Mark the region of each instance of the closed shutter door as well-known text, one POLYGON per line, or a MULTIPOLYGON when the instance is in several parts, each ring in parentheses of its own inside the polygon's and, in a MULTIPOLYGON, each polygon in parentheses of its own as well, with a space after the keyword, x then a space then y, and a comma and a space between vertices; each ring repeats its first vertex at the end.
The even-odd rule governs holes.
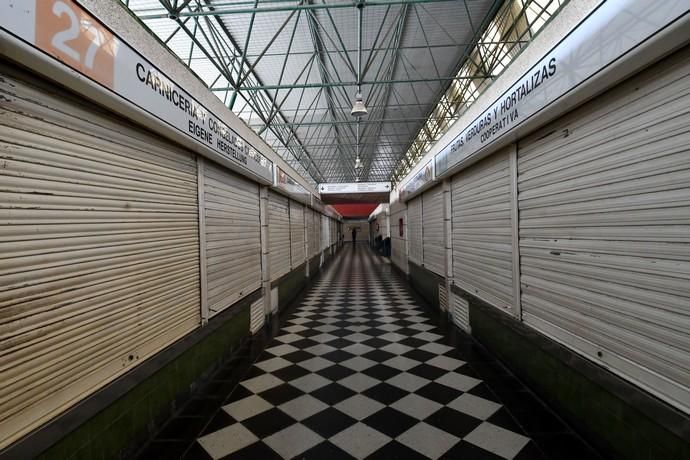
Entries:
POLYGON ((394 264, 405 272, 407 271, 407 244, 405 239, 407 235, 406 226, 406 209, 403 207, 398 210, 392 211, 391 216, 392 221, 391 226, 391 259, 394 264), (400 236, 400 229, 402 225, 403 237, 400 236), (400 219, 402 219, 402 224, 400 223, 400 219))
POLYGON ((310 258, 314 256, 318 252, 316 244, 315 245, 316 239, 314 224, 314 212, 309 208, 305 208, 305 223, 307 231, 307 242, 308 252, 307 256, 310 258))
POLYGON ((196 162, 194 155, 103 111, 49 83, 39 81, 6 64, 0 63, 0 130, 2 201, 0 205, 0 374, 0 449, 42 424, 200 325, 199 247, 196 162))
POLYGON ((327 249, 329 245, 329 240, 330 236, 329 229, 329 219, 326 215, 321 215, 321 223, 322 227, 321 229, 322 241, 321 250, 323 251, 327 249))
POLYGON ((690 202, 690 54, 690 48, 686 48, 524 140, 519 146, 519 190, 522 303, 524 320, 531 325, 637 383, 685 411, 690 411, 690 202))
POLYGON ((292 252, 291 250, 292 266, 296 267, 305 262, 304 232, 305 224, 304 212, 305 206, 292 200, 290 202, 290 222, 291 242, 292 252))
POLYGON ((290 272, 290 226, 288 198, 269 190, 269 254, 270 272, 271 282, 290 272))
POLYGON ((452 180, 453 277, 456 284, 473 294, 491 304, 502 309, 511 310, 513 303, 511 202, 509 150, 505 149, 454 176, 452 180))
POLYGON ((330 231, 331 238, 330 239, 330 244, 331 246, 335 244, 336 240, 336 221, 333 219, 329 219, 330 231))
POLYGON ((441 276, 445 276, 445 248, 444 223, 443 212, 444 204, 443 187, 439 185, 422 194, 423 226, 423 260, 425 268, 441 276))
POLYGON ((261 287, 261 261, 259 191, 258 185, 205 160, 204 165, 204 196, 206 243, 206 257, 209 313, 211 317, 261 287))
POLYGON ((318 211, 314 211, 314 222, 313 220, 315 238, 314 241, 314 247, 315 251, 314 255, 318 255, 321 251, 322 238, 321 233, 322 222, 321 221, 321 215, 318 211))
POLYGON ((407 230, 408 232, 408 240, 409 260, 414 263, 421 266, 422 262, 422 197, 418 197, 409 201, 407 210, 408 220, 407 230))

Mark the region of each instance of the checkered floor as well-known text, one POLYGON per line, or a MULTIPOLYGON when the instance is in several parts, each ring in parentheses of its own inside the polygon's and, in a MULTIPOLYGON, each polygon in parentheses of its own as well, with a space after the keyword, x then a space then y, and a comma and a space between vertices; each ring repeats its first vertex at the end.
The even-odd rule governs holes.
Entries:
POLYGON ((225 403, 211 431, 198 438, 198 443, 211 458, 282 459, 405 459, 428 458, 469 459, 532 458, 529 438, 513 429, 515 424, 488 388, 454 348, 445 344, 443 335, 397 277, 383 276, 370 253, 364 247, 347 251, 312 288, 225 403))

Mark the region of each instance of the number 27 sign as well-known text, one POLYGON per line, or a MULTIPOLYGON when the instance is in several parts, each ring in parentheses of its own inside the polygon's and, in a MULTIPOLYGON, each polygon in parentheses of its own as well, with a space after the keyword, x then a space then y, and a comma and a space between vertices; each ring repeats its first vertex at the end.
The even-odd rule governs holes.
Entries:
POLYGON ((78 71, 106 86, 113 90, 115 57, 117 50, 117 40, 112 33, 95 20, 92 16, 71 0, 36 0, 35 28, 36 32, 35 40, 36 46, 78 71))

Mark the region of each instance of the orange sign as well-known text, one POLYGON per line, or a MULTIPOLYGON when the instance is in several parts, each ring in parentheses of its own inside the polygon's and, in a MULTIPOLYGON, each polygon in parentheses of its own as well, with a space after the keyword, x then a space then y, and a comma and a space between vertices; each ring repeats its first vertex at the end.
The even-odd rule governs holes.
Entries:
POLYGON ((37 0, 36 9, 36 45, 40 48, 76 70, 111 89, 114 85, 114 59, 117 49, 117 42, 113 34, 104 27, 92 16, 71 0, 37 0))

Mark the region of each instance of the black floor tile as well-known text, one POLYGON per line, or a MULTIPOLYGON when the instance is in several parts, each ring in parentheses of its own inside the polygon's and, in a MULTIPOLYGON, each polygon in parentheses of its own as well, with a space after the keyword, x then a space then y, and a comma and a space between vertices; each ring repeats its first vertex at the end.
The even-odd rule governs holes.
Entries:
POLYGON ((334 408, 330 407, 302 421, 301 423, 323 437, 327 439, 331 437, 350 426, 354 425, 358 421, 334 408))
POLYGON ((297 379, 306 375, 311 372, 307 370, 300 366, 294 364, 275 371, 272 374, 277 377, 286 382, 297 379))
POLYGON ((471 416, 447 407, 443 407, 433 414, 428 417, 425 422, 454 435, 460 438, 462 438, 468 434, 480 425, 482 421, 471 416))
POLYGON ((376 365, 362 371, 362 373, 374 378, 384 381, 400 373, 400 371, 387 365, 381 364, 376 365))
POLYGON ((260 438, 265 438, 295 423, 294 419, 276 407, 242 421, 242 424, 260 438))
POLYGON ((547 460, 547 458, 543 452, 539 448, 534 441, 530 441, 514 458, 513 460, 547 460))
POLYGON ((356 371, 341 365, 337 364, 320 370, 316 373, 333 381, 337 381, 356 373, 356 371))
POLYGON ((444 385, 442 385, 435 382, 432 382, 414 392, 417 394, 444 405, 452 401, 464 393, 444 385))
POLYGON ((442 376, 448 372, 437 367, 426 364, 422 364, 408 370, 407 372, 411 373, 430 380, 434 380, 442 376))
POLYGON ((486 421, 503 428, 514 432, 519 433, 524 435, 525 431, 520 426, 516 420, 508 411, 505 407, 501 407, 501 408, 488 418, 486 421))
POLYGON ((461 441, 443 455, 441 458, 445 460, 503 460, 503 457, 497 455, 487 451, 479 447, 465 441, 461 441))
POLYGON ((323 358, 336 363, 340 363, 356 356, 352 354, 341 350, 336 350, 322 355, 322 359, 323 358))
POLYGON ((395 354, 391 353, 381 350, 374 350, 369 352, 362 355, 364 358, 381 363, 396 356, 395 354))
MULTIPOLYGON (((419 453, 396 441, 392 441, 387 444, 369 456, 366 460, 390 460, 394 459, 399 460, 428 460, 427 457, 419 453)), ((460 460, 459 456, 457 459, 460 460)))
POLYGON ((223 460, 282 460, 282 457, 265 444, 262 442, 257 442, 221 459, 223 460))
POLYGON ((316 356, 303 350, 299 350, 283 355, 282 358, 293 363, 297 363, 308 360, 316 356))
POLYGON ((428 342, 413 337, 409 337, 400 341, 399 342, 399 343, 414 348, 418 348, 423 346, 427 344, 428 342))
POLYGON ((363 394, 368 397, 384 404, 389 405, 409 394, 408 392, 399 388, 384 382, 383 382, 364 391, 363 394))
POLYGON ((494 392, 484 383, 480 383, 469 390, 468 393, 495 402, 500 403, 500 400, 494 392))
POLYGON ((436 357, 438 355, 422 350, 414 349, 404 354, 403 356, 422 362, 426 362, 436 357))
POLYGON ((356 394, 353 390, 336 383, 332 383, 310 393, 314 397, 330 405, 334 405, 356 394))
POLYGON ((420 421, 390 407, 387 407, 364 419, 362 422, 371 427, 393 438, 394 438, 406 431, 420 421))
POLYGON ((228 414, 224 410, 220 409, 217 412, 204 428, 201 433, 202 436, 219 430, 226 427, 236 423, 235 419, 228 414))
POLYGON ((311 347, 319 344, 319 342, 306 338, 298 340, 294 341, 289 344, 297 348, 302 349, 310 348, 311 347))
POLYGON ((296 398, 304 394, 304 392, 286 383, 285 383, 259 393, 259 396, 274 405, 278 406, 288 401, 296 398))
POLYGON ((294 460, 353 460, 354 458, 346 452, 331 443, 327 441, 325 441, 295 457, 294 460))

